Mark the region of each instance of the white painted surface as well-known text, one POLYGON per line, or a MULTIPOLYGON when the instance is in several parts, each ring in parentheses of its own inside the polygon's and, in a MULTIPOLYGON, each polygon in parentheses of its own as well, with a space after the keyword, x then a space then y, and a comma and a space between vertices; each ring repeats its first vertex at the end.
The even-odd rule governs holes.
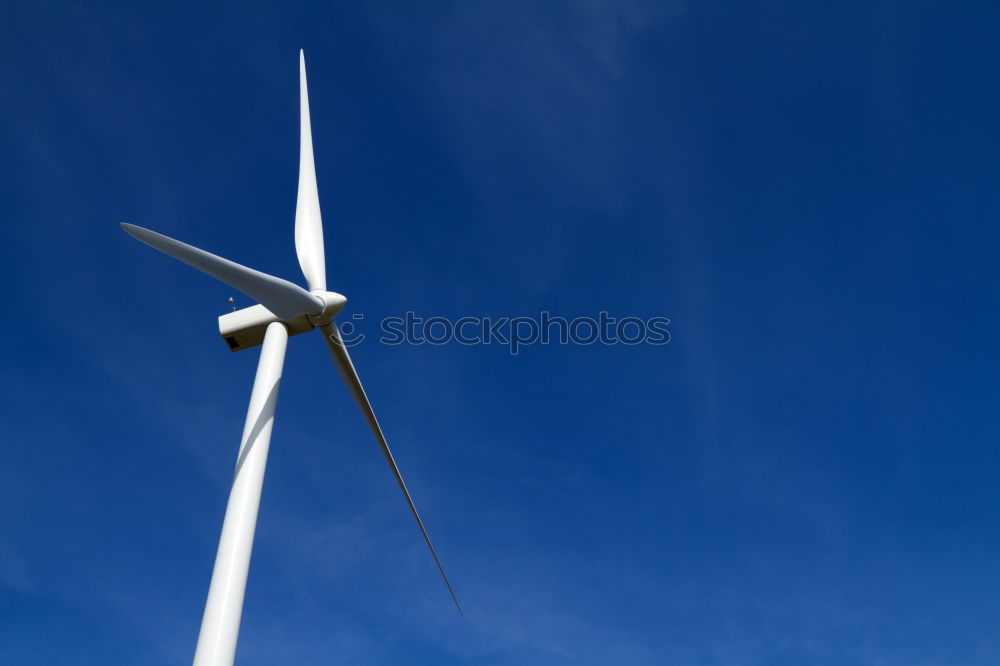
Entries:
POLYGON ((284 324, 275 322, 268 325, 261 352, 214 568, 194 660, 194 666, 231 666, 234 660, 250 560, 268 452, 288 337, 288 332, 284 324))
POLYGON ((138 240, 201 271, 210 275, 249 296, 283 319, 289 319, 305 314, 321 314, 325 305, 323 300, 295 284, 283 279, 258 271, 147 229, 123 222, 122 228, 138 240))
POLYGON ((310 291, 326 291, 326 277, 324 243, 311 131, 311 126, 304 56, 304 52, 300 50, 300 163, 295 223, 295 243, 297 256, 303 273, 307 281, 310 291))

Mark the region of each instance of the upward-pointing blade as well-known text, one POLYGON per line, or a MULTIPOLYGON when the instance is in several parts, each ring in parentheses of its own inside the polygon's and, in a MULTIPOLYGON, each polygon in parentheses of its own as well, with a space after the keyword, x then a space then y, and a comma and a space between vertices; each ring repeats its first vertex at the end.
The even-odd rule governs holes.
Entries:
POLYGON ((461 614, 462 609, 433 546, 390 450, 388 445, 335 323, 332 322, 320 328, 330 349, 334 364, 349 391, 363 413, 381 448, 382 452, 390 466, 396 480, 406 499, 454 602, 461 614))
POLYGON ((325 258, 322 226, 312 141, 304 52, 300 50, 300 162, 295 224, 295 243, 298 260, 310 290, 326 290, 325 258))
POLYGON ((290 282, 247 267, 147 229, 126 223, 121 223, 122 228, 133 237, 150 246, 218 279, 252 298, 283 319, 291 319, 304 314, 319 314, 325 307, 323 300, 290 282))

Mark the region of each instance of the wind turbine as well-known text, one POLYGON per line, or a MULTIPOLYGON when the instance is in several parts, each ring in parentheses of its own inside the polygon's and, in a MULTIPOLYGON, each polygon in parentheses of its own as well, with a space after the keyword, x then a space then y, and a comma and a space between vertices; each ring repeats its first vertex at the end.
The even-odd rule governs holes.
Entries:
POLYGON ((219 332, 233 351, 262 346, 196 650, 193 666, 228 666, 233 663, 269 445, 288 337, 319 328, 328 344, 335 367, 367 421, 414 516, 459 613, 461 608, 406 486, 334 320, 347 300, 342 294, 327 291, 323 236, 313 152, 304 53, 300 50, 300 162, 295 224, 295 248, 309 290, 141 227, 125 223, 121 225, 126 232, 146 244, 220 280, 260 303, 219 317, 219 332))

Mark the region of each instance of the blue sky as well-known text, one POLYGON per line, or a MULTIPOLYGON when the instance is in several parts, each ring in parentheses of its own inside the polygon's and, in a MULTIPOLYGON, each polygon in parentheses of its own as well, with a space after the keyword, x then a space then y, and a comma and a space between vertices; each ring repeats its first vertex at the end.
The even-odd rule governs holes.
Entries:
POLYGON ((215 328, 232 290, 137 243, 117 227, 125 219, 299 282, 292 232, 298 160, 297 56, 306 49, 330 284, 368 324, 410 310, 426 316, 612 315, 671 318, 668 346, 531 346, 514 358, 501 346, 359 345, 353 357, 465 610, 458 616, 370 434, 332 369, 318 334, 290 340, 249 583, 237 663, 496 665, 972 665, 1000 663, 1000 517, 997 329, 1000 112, 1000 10, 994 3, 535 3, 305 3, 276 5, 7 2, 0 11, 0 230, 5 301, 0 498, 0 662, 7 664, 177 664, 192 657, 257 355, 228 352, 215 328))

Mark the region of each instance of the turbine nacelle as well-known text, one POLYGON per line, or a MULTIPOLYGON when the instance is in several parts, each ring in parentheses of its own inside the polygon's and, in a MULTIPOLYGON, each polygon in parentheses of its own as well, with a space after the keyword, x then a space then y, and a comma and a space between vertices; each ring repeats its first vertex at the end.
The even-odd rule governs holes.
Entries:
POLYGON ((316 290, 311 293, 321 299, 324 304, 322 311, 315 315, 305 314, 290 318, 281 318, 262 305, 256 305, 224 314, 218 318, 219 332, 232 352, 239 351, 262 345, 268 324, 281 321, 286 327, 291 337, 328 324, 332 321, 344 306, 346 299, 343 295, 333 292, 316 290))

